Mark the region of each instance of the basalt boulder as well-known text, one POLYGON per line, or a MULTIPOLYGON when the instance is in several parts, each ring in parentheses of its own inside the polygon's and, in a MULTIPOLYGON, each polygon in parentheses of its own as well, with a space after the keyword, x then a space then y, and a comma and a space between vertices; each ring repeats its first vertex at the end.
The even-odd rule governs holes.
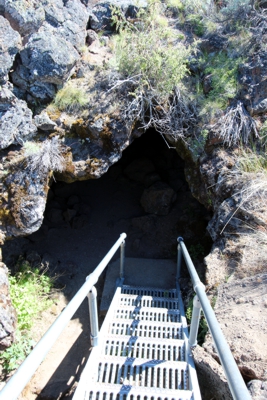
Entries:
POLYGON ((17 317, 15 309, 12 305, 9 292, 8 271, 7 267, 0 261, 0 350, 3 350, 10 346, 14 340, 16 327, 17 317))
POLYGON ((0 15, 0 84, 5 83, 8 79, 8 74, 13 64, 16 55, 21 47, 21 38, 19 34, 12 28, 7 20, 0 15))
POLYGON ((79 59, 79 55, 71 43, 64 39, 50 28, 46 26, 37 33, 33 34, 20 54, 21 63, 12 74, 13 81, 17 86, 31 94, 35 98, 45 102, 51 100, 55 95, 57 87, 65 82, 71 74, 76 63, 79 59))
POLYGON ((22 100, 17 99, 10 89, 12 89, 12 85, 7 85, 3 87, 0 93, 0 117, 1 115, 0 124, 0 149, 5 149, 13 143, 17 143, 22 144, 24 140, 28 140, 34 136, 37 131, 37 129, 33 122, 32 117, 32 111, 28 107, 26 102, 22 100))

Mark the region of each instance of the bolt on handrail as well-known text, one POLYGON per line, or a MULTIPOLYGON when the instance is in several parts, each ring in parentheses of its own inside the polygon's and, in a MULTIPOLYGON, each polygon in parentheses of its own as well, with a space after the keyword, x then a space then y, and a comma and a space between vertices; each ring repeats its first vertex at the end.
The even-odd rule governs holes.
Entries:
POLYGON ((202 308, 204 314, 222 365, 234 400, 251 400, 251 397, 227 343, 207 296, 205 292, 205 287, 200 280, 182 237, 178 237, 177 276, 177 281, 180 277, 181 271, 182 254, 188 269, 196 295, 194 301, 193 315, 192 324, 197 326, 191 326, 190 332, 189 343, 193 348, 197 343, 196 338, 198 327, 200 313, 202 308), (201 309, 197 303, 199 300, 201 307, 201 309))
POLYGON ((47 331, 37 344, 32 351, 20 366, 16 372, 0 392, 0 400, 16 400, 35 372, 70 320, 90 291, 94 292, 93 286, 95 285, 99 277, 120 246, 125 243, 126 234, 122 233, 119 238, 106 255, 91 274, 87 277, 85 282, 70 302, 47 331))

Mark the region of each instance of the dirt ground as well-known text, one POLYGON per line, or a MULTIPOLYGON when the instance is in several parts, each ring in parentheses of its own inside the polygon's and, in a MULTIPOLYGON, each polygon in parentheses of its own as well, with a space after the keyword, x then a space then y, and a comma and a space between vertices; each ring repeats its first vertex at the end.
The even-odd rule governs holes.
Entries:
MULTIPOLYGON (((177 193, 177 199, 167 216, 152 217, 146 214, 140 204, 140 198, 144 188, 142 184, 126 177, 123 171, 126 165, 136 158, 136 153, 144 156, 147 151, 151 155, 151 149, 140 139, 136 140, 138 149, 131 148, 132 153, 125 154, 120 162, 113 166, 101 179, 84 182, 77 182, 68 185, 60 182, 53 185, 46 211, 43 225, 39 231, 26 238, 21 238, 8 242, 3 251, 4 260, 9 267, 19 255, 23 253, 27 257, 39 259, 48 266, 51 274, 57 276, 56 285, 57 289, 53 295, 54 303, 50 310, 44 312, 33 331, 34 339, 39 340, 84 282, 87 275, 93 271, 123 231, 127 233, 126 246, 126 257, 162 258, 176 258, 176 238, 180 235, 189 237, 187 244, 194 243, 195 229, 203 241, 203 250, 208 254, 210 243, 204 233, 208 218, 206 211, 192 196, 184 180, 183 190, 177 193), (66 216, 62 219, 58 218, 58 207, 75 209, 75 196, 82 214, 74 221, 66 216), (149 223, 139 226, 136 221, 143 216, 149 223), (151 229, 151 217, 155 226, 151 229), (138 143, 142 143, 140 149, 138 143)), ((85 300, 51 350, 21 395, 20 400, 48 400, 71 399, 77 382, 90 351, 90 337, 87 299, 85 300)), ((153 150, 154 161, 160 160, 162 149, 166 149, 160 138, 158 147, 153 150)), ((101 298, 105 275, 103 274, 97 285, 99 302, 101 298)), ((162 177, 166 176, 166 162, 161 158, 162 169, 162 177)), ((182 168, 182 160, 174 161, 178 163, 177 171, 182 168)), ((118 252, 113 259, 120 257, 118 252)), ((171 157, 167 150, 167 156, 171 157)))

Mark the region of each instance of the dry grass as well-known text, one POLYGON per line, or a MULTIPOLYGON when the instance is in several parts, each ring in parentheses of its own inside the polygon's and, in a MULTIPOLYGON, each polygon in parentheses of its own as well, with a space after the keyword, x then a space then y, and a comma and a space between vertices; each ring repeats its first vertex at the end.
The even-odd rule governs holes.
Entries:
POLYGON ((45 174, 50 171, 56 171, 63 172, 65 165, 65 161, 63 155, 62 156, 63 149, 62 145, 57 135, 50 140, 48 139, 41 143, 34 144, 28 143, 24 150, 26 158, 27 166, 31 172, 37 171, 45 174))
POLYGON ((219 137, 221 137, 224 143, 228 147, 243 144, 247 145, 251 137, 259 138, 259 137, 255 121, 248 113, 244 107, 243 103, 239 100, 236 105, 228 107, 225 113, 212 128, 217 132, 219 137))

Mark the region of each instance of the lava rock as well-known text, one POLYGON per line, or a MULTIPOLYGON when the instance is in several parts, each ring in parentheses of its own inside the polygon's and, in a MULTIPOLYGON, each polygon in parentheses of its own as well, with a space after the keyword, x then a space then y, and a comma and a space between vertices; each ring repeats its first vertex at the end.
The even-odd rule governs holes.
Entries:
POLYGON ((154 172, 150 172, 152 173, 147 174, 144 178, 143 182, 146 187, 148 187, 155 183, 156 182, 161 181, 161 178, 158 173, 154 172))
POLYGON ((94 30, 91 29, 87 30, 86 41, 86 42, 88 45, 89 46, 94 42, 99 40, 98 37, 97 33, 94 30))
POLYGON ((155 167, 153 163, 150 159, 146 158, 139 158, 141 159, 137 159, 132 162, 125 168, 124 173, 129 179, 142 183, 145 181, 147 175, 155 172, 155 167))
POLYGON ((31 250, 27 252, 26 256, 26 260, 33 266, 35 266, 40 265, 41 261, 41 257, 38 253, 38 252, 34 250, 31 250))
POLYGON ((129 0, 122 0, 116 1, 108 1, 100 3, 93 7, 92 11, 92 15, 90 16, 89 23, 90 28, 98 32, 103 30, 112 31, 116 30, 112 20, 112 10, 111 5, 114 5, 120 8, 126 17, 135 17, 137 13, 138 8, 142 7, 146 7, 147 3, 146 1, 142 1, 138 3, 138 7, 134 3, 133 1, 129 0))
POLYGON ((47 217, 50 222, 56 224, 62 222, 63 222, 63 217, 61 209, 53 208, 51 208, 47 213, 47 217))
POLYGON ((14 30, 12 28, 7 20, 0 15, 0 83, 3 84, 7 81, 8 77, 8 73, 12 66, 15 56, 21 48, 21 38, 19 34, 14 30))
POLYGON ((267 54, 262 52, 254 56, 250 57, 246 63, 240 65, 239 70, 239 80, 242 86, 240 92, 240 97, 252 115, 262 113, 266 105, 265 100, 267 97, 267 83, 266 79, 262 79, 262 76, 266 76, 267 70, 267 54), (261 104, 262 100, 264 102, 261 104))
POLYGON ((251 115, 256 115, 266 113, 267 109, 267 98, 264 99, 260 101, 260 102, 256 104, 252 107, 247 107, 251 115))
POLYGON ((59 31, 63 38, 69 42, 78 50, 85 45, 85 42, 87 33, 86 31, 89 18, 89 12, 85 6, 78 0, 68 0, 64 5, 64 16, 65 20, 62 26, 59 31))
POLYGON ((215 33, 213 33, 208 35, 207 34, 206 40, 204 40, 202 41, 200 46, 202 51, 208 52, 209 53, 214 52, 226 47, 228 43, 228 38, 219 34, 215 33))
POLYGON ((12 305, 9 292, 8 271, 7 267, 0 261, 0 350, 3 350, 10 346, 13 343, 15 334, 17 318, 15 309, 12 305))
POLYGON ((45 13, 44 9, 41 4, 34 2, 29 2, 25 5, 25 0, 15 0, 17 1, 10 0, 6 0, 4 6, 4 14, 5 18, 9 21, 13 29, 19 32, 21 36, 25 36, 35 32, 40 28, 42 24, 45 20, 45 13))
POLYGON ((259 380, 253 380, 248 383, 248 388, 253 400, 265 400, 267 397, 267 382, 265 381, 266 382, 259 380))
POLYGON ((65 221, 69 222, 76 216, 77 212, 76 210, 72 209, 68 209, 64 212, 63 213, 63 214, 65 221))
POLYGON ((45 131, 49 130, 53 130, 56 126, 56 123, 51 120, 46 112, 42 112, 41 114, 35 116, 34 118, 34 122, 38 129, 45 131))
POLYGON ((146 189, 144 191, 141 198, 141 204, 145 211, 148 213, 159 215, 168 215, 172 204, 176 200, 176 195, 174 191, 171 187, 166 184, 162 182, 158 182, 146 189))
POLYGON ((0 122, 0 149, 6 148, 14 143, 22 143, 25 139, 27 140, 33 137, 36 133, 37 129, 32 120, 32 111, 28 107, 25 101, 17 99, 10 90, 9 90, 7 86, 3 87, 0 93, 0 113, 1 117, 0 122))
POLYGON ((69 197, 67 201, 67 205, 70 207, 74 206, 74 205, 79 203, 80 201, 79 197, 75 195, 73 195, 69 197))
POLYGON ((198 379, 200 386, 202 398, 212 398, 228 400, 232 400, 232 396, 222 367, 218 362, 201 347, 198 346, 193 349, 193 355, 195 363, 198 376, 198 379))
POLYGON ((57 85, 62 85, 70 75, 75 65, 79 58, 79 54, 71 44, 50 29, 46 28, 41 30, 37 33, 32 35, 25 47, 20 53, 21 59, 21 63, 17 69, 12 73, 12 77, 15 84, 23 89, 28 91, 32 96, 41 100, 48 100, 53 98, 57 85))

